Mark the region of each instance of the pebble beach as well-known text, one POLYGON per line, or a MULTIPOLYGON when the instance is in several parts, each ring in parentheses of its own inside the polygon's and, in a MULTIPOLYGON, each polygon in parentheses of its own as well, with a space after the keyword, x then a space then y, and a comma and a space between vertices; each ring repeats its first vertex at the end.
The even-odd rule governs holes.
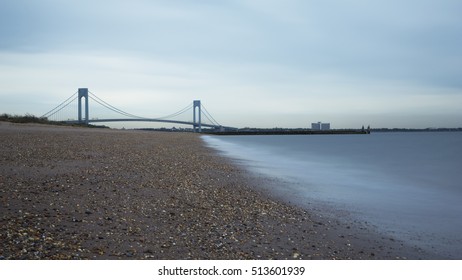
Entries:
POLYGON ((424 259, 434 258, 429 253, 384 236, 358 224, 327 218, 317 212, 290 204, 262 191, 258 186, 267 182, 250 174, 243 168, 206 147, 198 134, 181 132, 156 132, 56 126, 31 124, 0 123, 0 259, 152 259, 156 260, 217 259, 424 259))

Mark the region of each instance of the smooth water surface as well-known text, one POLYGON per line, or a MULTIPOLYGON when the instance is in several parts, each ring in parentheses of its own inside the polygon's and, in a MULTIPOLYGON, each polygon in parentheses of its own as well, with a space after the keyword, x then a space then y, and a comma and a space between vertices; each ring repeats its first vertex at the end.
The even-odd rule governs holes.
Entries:
POLYGON ((242 161, 251 171, 281 179, 286 183, 272 191, 298 201, 302 206, 317 202, 327 203, 339 210, 347 210, 353 218, 372 224, 380 231, 437 253, 446 258, 462 258, 462 132, 409 132, 407 133, 375 133, 368 135, 291 135, 269 136, 203 136, 205 142, 225 155, 242 161))

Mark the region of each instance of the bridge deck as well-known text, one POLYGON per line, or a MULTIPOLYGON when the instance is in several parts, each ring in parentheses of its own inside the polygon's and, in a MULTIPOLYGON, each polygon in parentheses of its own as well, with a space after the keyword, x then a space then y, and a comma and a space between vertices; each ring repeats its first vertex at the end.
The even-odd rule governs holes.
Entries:
MULTIPOLYGON (((199 124, 191 122, 174 120, 157 119, 143 118, 135 119, 137 118, 121 118, 117 119, 91 119, 87 121, 90 123, 95 123, 116 122, 155 122, 172 123, 188 125, 195 126, 199 126, 199 124)), ((220 126, 205 123, 201 123, 201 127, 218 128, 223 127, 221 128, 230 129, 234 129, 236 128, 220 126)), ((67 123, 79 123, 78 119, 71 121, 67 121, 67 123)))

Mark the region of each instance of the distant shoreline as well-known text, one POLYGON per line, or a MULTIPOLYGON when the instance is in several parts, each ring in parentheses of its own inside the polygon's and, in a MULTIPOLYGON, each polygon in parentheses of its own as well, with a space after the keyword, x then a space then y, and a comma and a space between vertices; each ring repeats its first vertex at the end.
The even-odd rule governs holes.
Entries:
POLYGON ((338 129, 334 130, 308 130, 286 129, 259 129, 257 130, 247 130, 227 131, 219 132, 209 131, 203 132, 203 134, 218 135, 327 135, 348 134, 367 134, 371 133, 367 130, 338 129))
MULTIPOLYGON (((290 134, 299 135, 305 134, 310 135, 337 134, 368 134, 371 132, 446 132, 448 131, 453 132, 462 131, 462 127, 456 128, 427 128, 423 129, 409 128, 382 128, 354 129, 350 128, 340 129, 318 130, 314 130, 303 128, 246 128, 248 127, 224 131, 215 131, 211 129, 203 129, 201 134, 230 135, 286 135, 290 134)), ((22 115, 12 115, 4 113, 0 115, 0 121, 15 123, 34 124, 34 123, 51 125, 98 128, 109 128, 111 127, 86 124, 80 124, 63 122, 51 121, 45 118, 35 116, 30 114, 22 115)), ((143 128, 131 129, 134 130, 157 131, 168 132, 193 132, 193 129, 175 128, 143 128)))
POLYGON ((370 130, 372 131, 370 132, 462 132, 462 128, 428 128, 423 129, 403 128, 391 128, 393 129, 387 128, 375 128, 370 130))

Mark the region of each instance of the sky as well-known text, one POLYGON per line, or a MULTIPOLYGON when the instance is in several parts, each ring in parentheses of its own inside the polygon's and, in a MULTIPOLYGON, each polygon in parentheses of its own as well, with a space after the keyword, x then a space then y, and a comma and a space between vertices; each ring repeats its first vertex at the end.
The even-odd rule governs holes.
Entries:
POLYGON ((462 127, 462 1, 458 0, 368 0, 280 0, 198 0, 194 1, 112 0, 88 0, 70 1, 48 0, 0 0, 0 113, 42 115, 66 99, 80 88, 86 88, 110 104, 127 112, 145 117, 157 117, 174 113, 196 100, 201 100, 211 115, 222 125, 237 127, 309 127, 312 122, 330 122, 332 128, 354 128, 363 126, 420 128, 435 127, 462 127))

